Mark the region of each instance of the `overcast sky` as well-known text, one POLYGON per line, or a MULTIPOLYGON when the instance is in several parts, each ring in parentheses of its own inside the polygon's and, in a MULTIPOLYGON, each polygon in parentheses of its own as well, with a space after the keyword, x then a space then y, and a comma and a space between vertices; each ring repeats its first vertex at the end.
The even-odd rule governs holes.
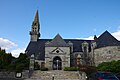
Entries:
POLYGON ((24 51, 28 44, 30 40, 29 32, 31 29, 32 22, 33 22, 36 11, 38 8, 39 13, 40 25, 40 29, 41 37, 39 38, 50 38, 50 39, 54 38, 55 35, 59 33, 63 38, 89 39, 92 39, 94 35, 97 35, 98 36, 107 30, 115 37, 119 40, 120 40, 120 0, 1 0, 0 3, 0 45, 2 48, 7 50, 7 52, 11 52, 13 55, 14 56, 18 56, 19 53, 24 51))

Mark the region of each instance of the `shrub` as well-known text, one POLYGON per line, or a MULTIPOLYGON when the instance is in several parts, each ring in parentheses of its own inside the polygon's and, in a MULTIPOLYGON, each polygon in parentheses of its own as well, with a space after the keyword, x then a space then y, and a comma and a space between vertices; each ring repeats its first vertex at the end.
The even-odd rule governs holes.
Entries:
POLYGON ((16 72, 22 72, 24 68, 24 64, 17 64, 16 67, 16 72))
POLYGON ((120 72, 120 60, 116 61, 114 60, 110 62, 104 62, 98 65, 97 68, 98 70, 103 71, 107 71, 111 72, 116 73, 120 72))
POLYGON ((15 71, 16 65, 15 64, 11 64, 7 66, 6 69, 8 71, 15 71))
POLYGON ((72 67, 66 67, 65 66, 64 71, 76 71, 80 70, 80 68, 72 67))

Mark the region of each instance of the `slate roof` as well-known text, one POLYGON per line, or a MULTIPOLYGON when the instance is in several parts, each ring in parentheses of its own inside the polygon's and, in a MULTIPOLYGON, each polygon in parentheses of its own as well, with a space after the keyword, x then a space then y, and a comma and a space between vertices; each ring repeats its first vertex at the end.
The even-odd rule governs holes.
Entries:
MULTIPOLYGON (((26 50, 27 55, 30 56, 31 54, 35 54, 35 56, 39 57, 36 59, 44 60, 45 56, 45 43, 49 41, 49 42, 53 40, 51 39, 40 39, 36 42, 33 42, 31 41, 28 46, 26 50), (37 56, 37 54, 40 54, 40 56, 37 56)), ((90 44, 92 40, 85 40, 71 39, 64 39, 64 40, 67 44, 70 40, 73 44, 73 52, 82 52, 82 47, 81 47, 83 42, 85 41, 89 43, 90 44)), ((89 49, 90 51, 90 47, 89 45, 89 49)))
MULTIPOLYGON (((68 44, 66 43, 72 42, 73 44, 73 52, 82 52, 82 44, 85 40, 89 45, 89 53, 91 50, 90 45, 92 41, 93 43, 93 40, 86 40, 72 39, 62 39, 60 35, 59 34, 53 39, 40 39, 36 42, 32 42, 31 40, 26 50, 27 55, 30 56, 32 54, 36 54, 34 55, 38 57, 35 57, 40 60, 44 60, 45 58, 45 45, 48 46, 55 46, 53 47, 57 46, 55 47, 59 46, 64 47, 64 46, 68 46, 68 44), (48 42, 50 43, 46 45, 46 42, 48 42), (36 55, 40 54, 39 55, 39 56, 36 55)), ((107 31, 106 31, 98 37, 96 41, 97 45, 97 49, 98 48, 109 46, 116 46, 120 45, 120 41, 119 41, 115 38, 107 31)))
POLYGON ((107 31, 106 31, 98 37, 96 41, 97 45, 97 48, 109 46, 116 46, 120 45, 120 42, 107 31))
POLYGON ((54 39, 46 44, 46 46, 57 47, 65 47, 70 46, 63 40, 65 39, 61 39, 63 38, 58 34, 57 34, 54 39))

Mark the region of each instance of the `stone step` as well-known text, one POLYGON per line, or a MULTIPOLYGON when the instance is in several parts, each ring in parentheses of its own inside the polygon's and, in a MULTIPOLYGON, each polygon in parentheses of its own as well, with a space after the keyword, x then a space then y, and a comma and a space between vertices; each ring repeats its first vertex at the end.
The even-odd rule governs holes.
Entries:
POLYGON ((57 71, 59 70, 55 71, 41 71, 37 70, 39 71, 34 71, 34 72, 31 77, 30 80, 33 80, 31 79, 36 80, 52 80, 52 79, 54 75, 54 80, 79 80, 79 75, 77 71, 57 71))

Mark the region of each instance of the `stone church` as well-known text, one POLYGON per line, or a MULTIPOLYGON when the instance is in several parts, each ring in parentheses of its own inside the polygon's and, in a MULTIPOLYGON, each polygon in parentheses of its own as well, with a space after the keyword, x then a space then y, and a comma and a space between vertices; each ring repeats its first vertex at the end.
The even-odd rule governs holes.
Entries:
POLYGON ((39 19, 38 11, 37 11, 33 22, 32 25, 30 33, 30 41, 27 47, 25 52, 31 60, 35 60, 34 61, 39 63, 41 67, 44 66, 48 68, 50 70, 61 70, 65 68, 66 67, 75 67, 81 64, 82 65, 98 65, 99 63, 114 60, 120 60, 120 41, 119 41, 114 37, 107 31, 106 31, 99 36, 98 39, 95 35, 94 38, 94 40, 90 40, 74 39, 63 39, 60 34, 58 34, 52 39, 39 39, 40 35, 41 35, 39 31, 40 30, 40 26, 39 19))

